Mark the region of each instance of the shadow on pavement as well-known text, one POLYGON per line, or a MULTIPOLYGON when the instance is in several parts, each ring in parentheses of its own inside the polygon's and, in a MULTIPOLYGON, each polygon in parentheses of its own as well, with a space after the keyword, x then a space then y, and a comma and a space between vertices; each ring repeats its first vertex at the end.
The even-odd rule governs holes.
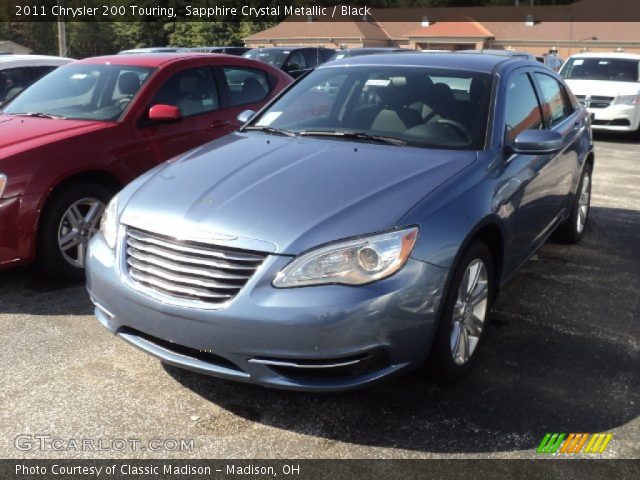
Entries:
POLYGON ((273 427, 343 442, 437 453, 475 453, 534 449, 546 432, 606 432, 636 418, 640 412, 640 243, 640 212, 593 207, 591 224, 583 242, 576 247, 549 243, 529 262, 503 292, 494 309, 491 326, 485 347, 473 373, 460 383, 444 388, 425 380, 417 373, 389 381, 368 389, 344 394, 312 394, 280 391, 215 379, 165 365, 166 371, 182 384, 203 397, 238 416, 273 427))
POLYGON ((0 314, 65 315, 92 315, 93 309, 83 283, 66 283, 50 279, 43 275, 33 268, 18 268, 0 271, 0 314))
POLYGON ((640 144, 640 132, 634 132, 630 133, 626 132, 600 131, 593 131, 593 136, 595 141, 605 142, 627 144, 640 144))

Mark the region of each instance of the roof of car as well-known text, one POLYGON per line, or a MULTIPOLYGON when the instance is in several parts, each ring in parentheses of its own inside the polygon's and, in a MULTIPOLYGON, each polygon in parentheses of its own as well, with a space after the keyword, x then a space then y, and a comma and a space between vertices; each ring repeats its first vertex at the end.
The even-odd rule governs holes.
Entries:
POLYGON ((211 58, 215 56, 220 56, 220 58, 229 58, 225 55, 212 53, 186 52, 177 52, 175 53, 121 54, 106 56, 92 57, 81 60, 75 63, 92 64, 106 64, 123 65, 145 67, 158 67, 165 64, 188 60, 197 56, 201 56, 211 58))
POLYGON ((571 55, 571 58, 614 58, 625 59, 640 60, 640 54, 636 54, 620 52, 587 52, 571 55))
POLYGON ((40 55, 24 55, 9 54, 5 55, 0 55, 0 63, 24 62, 25 61, 50 62, 56 64, 61 64, 73 61, 73 59, 69 58, 52 56, 40 55))
POLYGON ((410 52, 413 51, 405 48, 395 47, 353 47, 355 48, 342 49, 337 51, 337 53, 343 52, 364 51, 378 51, 385 52, 406 51, 410 52))
POLYGON ((123 50, 117 53, 120 54, 127 54, 156 53, 162 53, 181 52, 188 51, 188 48, 182 47, 148 47, 144 48, 139 48, 123 50))
POLYGON ((250 47, 240 46, 219 46, 221 45, 215 46, 207 46, 193 47, 188 49, 192 51, 200 49, 245 49, 250 50, 251 48, 250 47))
POLYGON ((485 54, 490 54, 505 57, 523 57, 532 59, 536 56, 527 52, 511 50, 487 49, 482 50, 472 49, 468 50, 459 50, 455 53, 485 54))
POLYGON ((292 51, 302 49, 316 49, 316 48, 320 50, 332 50, 326 47, 315 47, 293 46, 273 46, 271 47, 259 47, 251 49, 252 50, 273 50, 288 51, 292 51))
POLYGON ((488 53, 484 54, 462 53, 428 53, 418 52, 416 53, 405 53, 401 55, 393 54, 376 54, 350 57, 325 63, 317 68, 328 68, 341 65, 378 65, 401 66, 415 66, 449 68, 486 73, 491 73, 498 64, 510 62, 520 62, 539 65, 539 63, 517 56, 513 57, 488 53))

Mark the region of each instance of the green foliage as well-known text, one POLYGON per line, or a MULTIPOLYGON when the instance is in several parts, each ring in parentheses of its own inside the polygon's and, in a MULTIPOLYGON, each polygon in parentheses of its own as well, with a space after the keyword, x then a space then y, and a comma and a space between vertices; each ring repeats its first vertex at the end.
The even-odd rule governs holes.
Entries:
POLYGON ((100 22, 69 22, 66 24, 67 38, 67 56, 74 58, 79 58, 109 54, 114 51, 114 47, 112 29, 109 24, 100 22))
POLYGON ((0 29, 0 40, 11 40, 32 49, 34 53, 47 54, 57 54, 57 50, 56 23, 52 22, 2 22, 0 29))
POLYGON ((111 28, 111 32, 114 49, 118 50, 143 47, 164 46, 167 44, 167 33, 164 22, 114 22, 110 24, 111 28))

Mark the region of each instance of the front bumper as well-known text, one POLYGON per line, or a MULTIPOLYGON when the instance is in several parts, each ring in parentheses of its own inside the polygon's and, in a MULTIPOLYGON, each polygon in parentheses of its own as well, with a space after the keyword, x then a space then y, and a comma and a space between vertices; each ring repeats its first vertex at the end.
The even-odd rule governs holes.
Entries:
POLYGON ((608 107, 600 109, 596 108, 587 109, 592 116, 592 129, 597 130, 602 130, 628 132, 636 131, 640 126, 640 105, 612 105, 608 107))
POLYGON ((122 268, 99 234, 91 242, 87 263, 87 289, 96 307, 95 314, 103 325, 125 340, 168 363, 201 373, 273 387, 302 390, 345 390, 365 385, 405 369, 417 368, 424 364, 436 328, 438 312, 448 270, 412 258, 395 276, 365 286, 355 287, 331 285, 278 290, 270 285, 275 274, 290 261, 290 257, 270 255, 237 296, 223 309, 204 309, 165 304, 139 291, 123 278, 122 268))
POLYGON ((0 266, 11 264, 17 260, 17 238, 18 240, 17 227, 18 216, 20 201, 20 196, 7 199, 0 199, 0 266))
POLYGON ((7 268, 30 262, 35 258, 35 240, 37 229, 39 203, 41 199, 40 195, 22 195, 10 198, 0 199, 0 269, 7 268))
POLYGON ((29 201, 31 197, 16 196, 8 199, 0 199, 0 269, 6 268, 25 263, 29 258, 32 251, 33 239, 31 226, 34 220, 33 212, 29 207, 29 201))

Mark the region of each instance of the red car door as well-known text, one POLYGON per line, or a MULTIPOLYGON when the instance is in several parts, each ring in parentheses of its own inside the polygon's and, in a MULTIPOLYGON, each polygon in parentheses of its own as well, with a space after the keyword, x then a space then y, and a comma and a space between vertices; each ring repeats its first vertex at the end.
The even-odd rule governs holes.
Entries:
POLYGON ((137 135, 143 146, 144 153, 139 160, 140 167, 143 172, 159 163, 228 133, 234 129, 226 111, 221 106, 221 101, 212 66, 205 65, 182 69, 172 74, 159 86, 138 122, 137 135), (183 117, 180 121, 167 123, 161 122, 153 122, 148 119, 148 110, 152 105, 172 105, 180 109, 183 117))

